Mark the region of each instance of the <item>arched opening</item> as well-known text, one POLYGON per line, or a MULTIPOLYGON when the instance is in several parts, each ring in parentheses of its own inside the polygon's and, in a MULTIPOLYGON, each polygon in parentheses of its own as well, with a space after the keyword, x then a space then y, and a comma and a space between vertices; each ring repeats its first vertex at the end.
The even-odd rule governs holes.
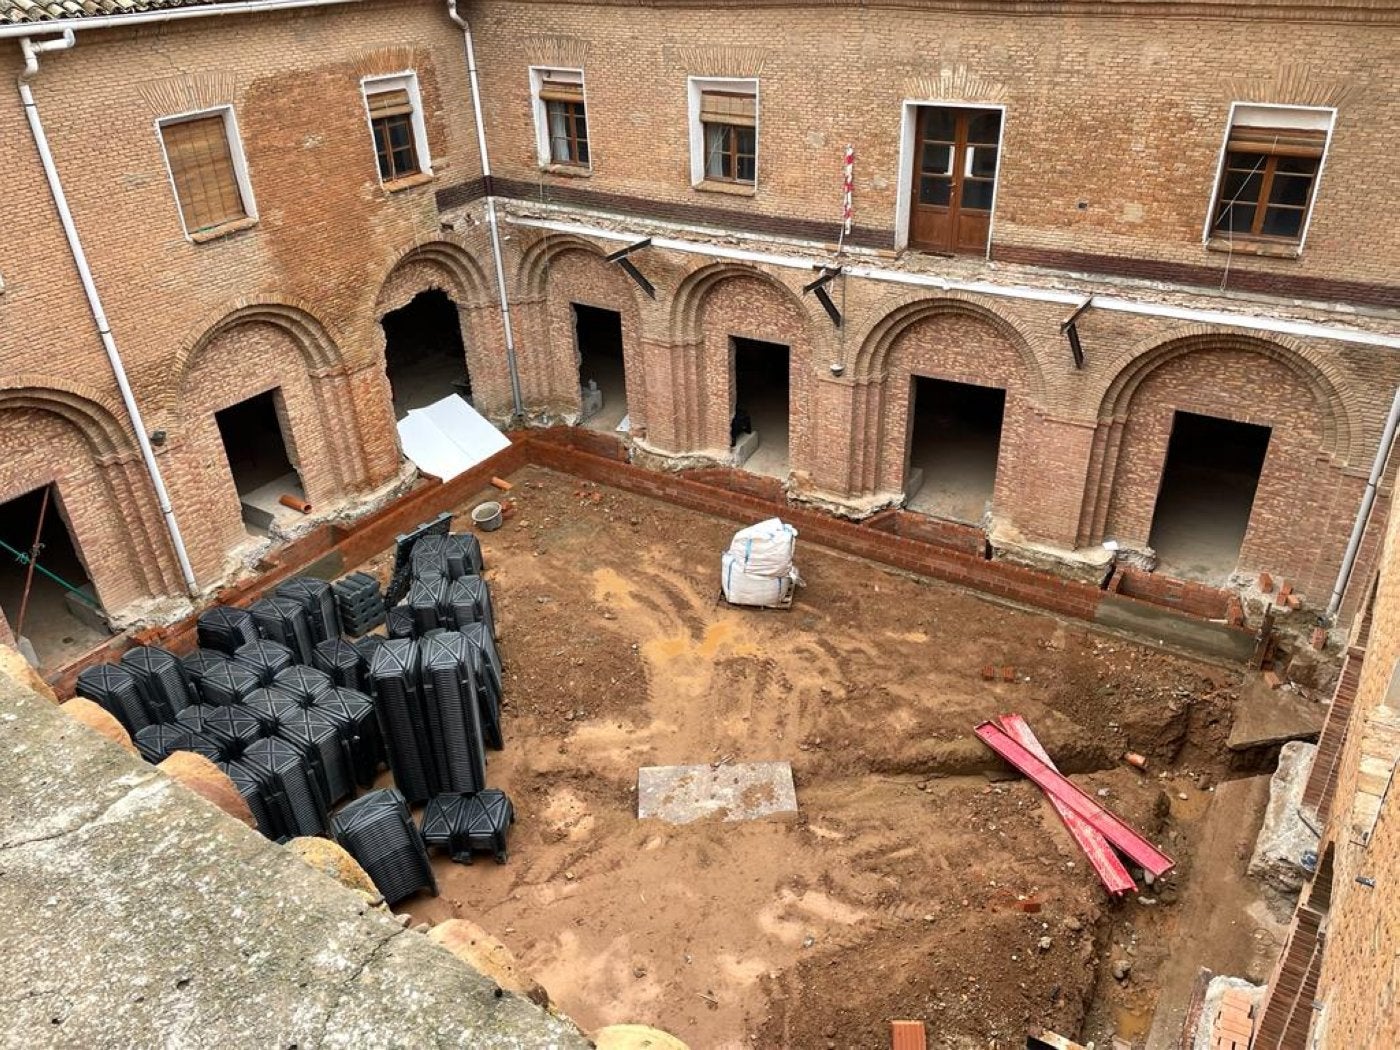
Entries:
POLYGON ((1226 583, 1239 560, 1271 436, 1271 428, 1178 410, 1174 414, 1161 481, 1155 503, 1149 542, 1157 555, 1159 568, 1173 576, 1219 584, 1226 583))
POLYGON ((41 667, 61 665, 101 643, 109 634, 104 612, 73 533, 56 484, 49 484, 29 491, 0 504, 0 609, 15 635, 30 646, 41 667))
POLYGON ((575 344, 579 365, 579 382, 581 394, 580 424, 592 429, 610 431, 626 428, 622 425, 628 414, 623 342, 623 319, 620 311, 590 306, 575 302, 571 304, 574 326, 575 344))
POLYGON ((735 463, 754 473, 783 478, 788 475, 790 455, 790 348, 784 344, 734 336, 731 340, 731 362, 730 443, 735 463))
POLYGON ((936 517, 976 525, 981 523, 993 498, 1006 400, 1005 389, 914 375, 909 376, 911 384, 905 480, 906 505, 909 509, 936 517))
POLYGON ((386 339, 385 352, 387 372, 391 387, 395 416, 402 419, 411 409, 419 408, 455 394, 471 401, 472 394, 458 305, 441 289, 430 289, 417 294, 407 305, 385 314, 381 320, 386 339))
POLYGON ((288 430, 284 424, 285 409, 279 388, 253 396, 215 413, 215 420, 238 498, 244 523, 257 535, 266 534, 273 522, 281 518, 294 517, 297 511, 282 499, 305 501, 304 487, 288 451, 288 430))

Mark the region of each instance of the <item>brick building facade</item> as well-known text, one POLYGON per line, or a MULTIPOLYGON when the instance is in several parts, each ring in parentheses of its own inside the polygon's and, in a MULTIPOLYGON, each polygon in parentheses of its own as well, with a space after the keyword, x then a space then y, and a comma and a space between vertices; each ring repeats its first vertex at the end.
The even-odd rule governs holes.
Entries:
MULTIPOLYGON (((1379 2, 1073 4, 1045 14, 997 1, 871 5, 553 3, 489 0, 461 7, 472 26, 492 172, 483 178, 462 34, 441 4, 363 0, 328 6, 79 31, 76 49, 46 54, 30 83, 147 430, 201 587, 219 581, 246 532, 216 414, 271 390, 281 438, 314 515, 339 513, 389 486, 401 471, 381 320, 429 287, 445 291, 458 311, 473 402, 495 420, 576 421, 581 412, 581 305, 617 315, 633 458, 663 468, 732 461, 740 347, 785 361, 780 473, 793 497, 855 517, 938 488, 937 443, 965 423, 991 464, 958 520, 987 529, 995 556, 1094 566, 1106 539, 1132 551, 1153 545, 1181 420, 1208 420, 1197 444, 1263 442, 1241 483, 1254 491, 1212 581, 1264 571, 1292 582, 1312 609, 1327 605, 1400 373, 1397 178, 1387 160, 1400 109, 1388 72, 1400 56, 1393 9, 1379 2), (252 204, 245 220, 188 235, 162 146, 162 121, 214 111, 231 113, 252 204), (1299 156, 1311 174, 1293 237, 1280 190, 1283 236, 1214 229, 1236 151, 1253 148, 1280 187, 1299 156), (366 85, 411 74, 430 172, 384 185, 366 112, 366 85), (487 221, 488 192, 498 208, 521 401, 513 399, 487 221), (722 171, 705 115, 716 97, 741 100, 722 171), (842 150, 855 146, 854 221, 840 254, 842 150), (586 145, 559 139, 555 105, 586 113, 586 145), (838 262, 845 269, 827 285, 840 326, 805 286, 838 262), (606 255, 651 237, 629 260, 653 287, 650 295, 606 255), (1296 148, 1275 158, 1255 140, 1272 122, 1296 148), (1082 368, 1061 326, 1093 295, 1076 322, 1082 368)), ((125 410, 67 252, 17 95, 0 91, 5 229, 26 231, 0 244, 0 505, 50 480, 102 603, 114 613, 181 590, 180 573, 125 410)), ((4 33, 51 37, 63 23, 9 6, 4 33)), ((1367 572, 1384 522, 1378 516, 1363 543, 1359 573, 1367 572)), ((23 57, 9 39, 6 73, 19 75, 23 57)), ((1190 571, 1190 550, 1163 569, 1190 571)))

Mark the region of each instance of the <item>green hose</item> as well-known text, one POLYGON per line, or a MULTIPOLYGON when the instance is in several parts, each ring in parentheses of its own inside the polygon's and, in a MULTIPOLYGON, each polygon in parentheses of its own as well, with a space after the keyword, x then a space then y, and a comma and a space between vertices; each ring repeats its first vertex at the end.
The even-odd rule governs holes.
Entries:
MULTIPOLYGON (((57 583, 86 604, 97 610, 101 611, 100 607, 95 600, 57 575, 36 562, 33 567, 40 573, 57 583)), ((14 555, 20 566, 29 566, 31 557, 26 553, 15 548, 0 540, 0 548, 14 555)))

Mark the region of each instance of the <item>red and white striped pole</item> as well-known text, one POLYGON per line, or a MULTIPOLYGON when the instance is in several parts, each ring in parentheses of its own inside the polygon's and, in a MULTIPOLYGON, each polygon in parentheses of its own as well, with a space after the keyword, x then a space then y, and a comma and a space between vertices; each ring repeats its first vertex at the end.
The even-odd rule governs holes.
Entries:
POLYGON ((853 208, 853 179, 855 156, 853 145, 848 145, 845 150, 844 157, 843 204, 843 223, 841 235, 838 244, 838 253, 843 246, 845 237, 850 234, 852 226, 853 208))

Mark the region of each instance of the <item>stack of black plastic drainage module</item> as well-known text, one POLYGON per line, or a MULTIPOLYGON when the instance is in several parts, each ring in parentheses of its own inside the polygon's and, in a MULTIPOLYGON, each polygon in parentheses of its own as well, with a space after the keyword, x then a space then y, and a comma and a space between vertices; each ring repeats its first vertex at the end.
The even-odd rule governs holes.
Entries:
POLYGON ((198 616, 198 649, 182 657, 155 646, 133 648, 117 663, 85 669, 76 690, 109 710, 130 731, 143 757, 154 764, 178 749, 204 754, 226 771, 248 804, 262 833, 275 840, 330 833, 357 858, 391 903, 422 889, 436 892, 425 849, 432 844, 469 863, 471 850, 488 850, 504 863, 513 809, 504 793, 486 788, 486 749, 503 747, 500 718, 501 667, 480 546, 474 536, 451 534, 448 514, 397 538, 395 575, 385 596, 372 576, 357 572, 332 585, 314 578, 293 578, 247 609, 216 605, 198 616), (387 758, 398 789, 371 791, 332 817, 332 810, 361 788, 371 788, 387 758), (407 803, 428 803, 421 832, 408 817, 407 803), (384 620, 387 604, 391 638, 364 633, 384 620))

